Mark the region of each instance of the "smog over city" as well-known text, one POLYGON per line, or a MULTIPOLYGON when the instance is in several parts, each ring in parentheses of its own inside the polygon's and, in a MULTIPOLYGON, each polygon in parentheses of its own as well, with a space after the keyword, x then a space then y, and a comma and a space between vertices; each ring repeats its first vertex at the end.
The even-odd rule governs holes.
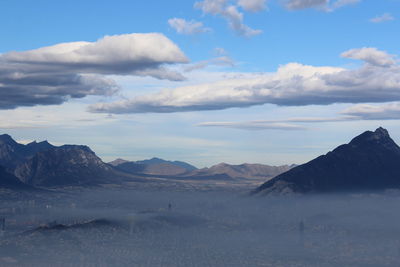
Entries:
POLYGON ((0 5, 0 157, 0 267, 105 266, 174 267, 323 266, 400 266, 400 39, 399 30, 400 2, 389 0, 251 0, 95 1, 5 0, 0 5))

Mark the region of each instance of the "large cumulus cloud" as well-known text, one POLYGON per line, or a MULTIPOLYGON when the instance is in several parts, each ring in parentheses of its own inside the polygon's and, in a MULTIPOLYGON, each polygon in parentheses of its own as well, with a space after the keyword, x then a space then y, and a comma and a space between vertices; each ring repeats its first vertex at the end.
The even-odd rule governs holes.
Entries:
POLYGON ((149 34, 130 34, 107 36, 95 42, 70 42, 23 52, 10 52, 0 55, 0 109, 6 109, 24 106, 59 104, 70 98, 78 98, 90 95, 106 95, 113 94, 118 88, 115 82, 105 75, 129 75, 150 76, 161 79, 178 80, 185 79, 182 75, 164 68, 166 64, 181 63, 187 62, 187 58, 179 48, 170 40, 162 34, 151 33, 149 34))
POLYGON ((274 73, 267 73, 250 75, 246 78, 228 79, 213 83, 208 83, 163 90, 158 93, 140 96, 130 99, 112 103, 101 103, 91 106, 90 110, 94 112, 117 113, 139 113, 154 112, 161 113, 206 110, 219 110, 236 107, 245 107, 264 104, 274 104, 286 106, 319 105, 326 105, 336 103, 355 103, 400 101, 400 66, 396 64, 388 65, 372 64, 368 62, 380 62, 383 51, 376 53, 376 49, 364 51, 359 58, 367 60, 362 66, 356 69, 349 69, 334 67, 322 67, 310 66, 297 63, 290 63, 282 66, 274 73), (366 55, 367 51, 372 51, 371 55, 366 55))

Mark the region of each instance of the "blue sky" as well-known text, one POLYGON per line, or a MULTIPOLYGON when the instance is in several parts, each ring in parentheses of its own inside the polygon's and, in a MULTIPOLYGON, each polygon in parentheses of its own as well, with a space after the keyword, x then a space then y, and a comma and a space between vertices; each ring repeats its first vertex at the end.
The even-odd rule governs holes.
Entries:
POLYGON ((128 1, 16 1, 6 0, 1 2, 0 83, 0 130, 24 142, 47 139, 56 144, 72 143, 87 144, 106 161, 119 157, 134 160, 156 156, 170 159, 187 161, 201 167, 223 162, 279 164, 302 163, 345 142, 364 130, 372 130, 380 126, 388 128, 396 142, 400 142, 400 99, 399 32, 400 0, 341 0, 337 1, 315 0, 282 0, 128 1), (62 43, 68 44, 50 49, 37 49, 62 43))

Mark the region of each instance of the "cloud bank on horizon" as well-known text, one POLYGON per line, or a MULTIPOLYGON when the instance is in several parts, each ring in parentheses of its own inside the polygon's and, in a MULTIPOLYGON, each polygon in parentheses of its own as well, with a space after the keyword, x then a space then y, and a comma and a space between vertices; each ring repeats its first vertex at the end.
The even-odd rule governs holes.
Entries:
POLYGON ((227 79, 213 83, 207 83, 162 90, 157 93, 139 96, 131 99, 110 103, 103 103, 95 104, 90 107, 91 112, 99 112, 120 114, 125 113, 164 113, 209 110, 220 110, 230 108, 246 107, 265 104, 274 104, 282 106, 327 105, 337 103, 364 103, 368 102, 377 103, 400 101, 400 67, 395 56, 374 48, 362 48, 345 51, 341 55, 342 57, 361 60, 365 63, 355 69, 348 69, 330 66, 320 67, 305 65, 298 63, 289 63, 279 67, 275 73, 248 74, 244 73, 242 78, 227 79))

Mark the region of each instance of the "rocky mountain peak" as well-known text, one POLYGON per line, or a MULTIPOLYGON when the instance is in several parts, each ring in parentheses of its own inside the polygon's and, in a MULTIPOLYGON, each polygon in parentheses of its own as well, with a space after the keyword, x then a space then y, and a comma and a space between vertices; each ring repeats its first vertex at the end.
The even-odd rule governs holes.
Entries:
POLYGON ((367 131, 358 136, 351 140, 352 141, 348 144, 352 146, 363 147, 367 147, 373 145, 375 145, 383 147, 387 149, 396 150, 400 152, 400 148, 392 139, 389 134, 387 130, 381 127, 378 127, 374 132, 372 131, 367 131))
POLYGON ((381 127, 373 131, 367 131, 354 138, 349 144, 342 145, 330 152, 302 165, 296 167, 284 173, 265 183, 256 190, 256 192, 274 192, 278 191, 282 192, 288 189, 298 192, 327 192, 350 191, 377 190, 393 188, 400 188, 400 181, 399 177, 400 169, 400 148, 391 138, 387 130, 381 127))

